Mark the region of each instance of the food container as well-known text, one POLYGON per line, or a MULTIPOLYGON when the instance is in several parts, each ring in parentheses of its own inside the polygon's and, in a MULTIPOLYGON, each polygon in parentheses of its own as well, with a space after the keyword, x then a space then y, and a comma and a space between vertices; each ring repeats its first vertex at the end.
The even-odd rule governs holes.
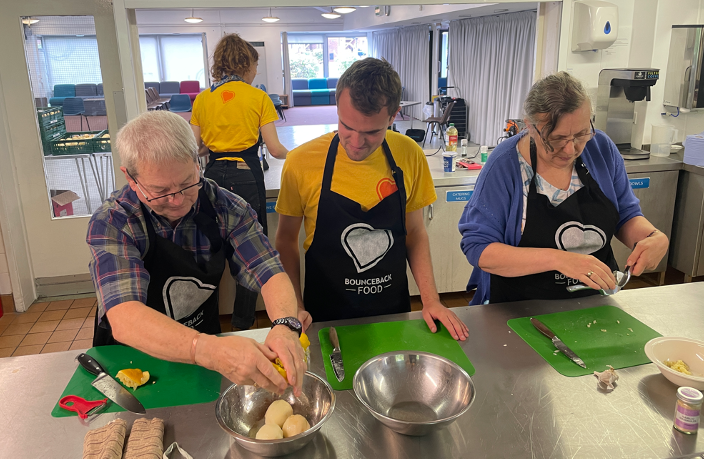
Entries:
POLYGON ((415 351, 398 351, 387 353, 374 357, 363 364, 354 375, 353 388, 357 397, 375 418, 397 433, 414 436, 421 436, 446 427, 456 419, 467 412, 475 397, 474 385, 470 376, 455 363, 441 356, 425 352, 415 351))
POLYGON ((704 361, 701 356, 704 356, 704 342, 697 340, 688 338, 668 337, 659 337, 651 340, 646 343, 644 350, 647 356, 658 368, 667 379, 678 386, 683 387, 691 387, 700 390, 704 390, 704 361), (688 364, 693 375, 688 375, 672 369, 663 362, 668 360, 673 361, 681 360, 688 364))
POLYGON ((258 387, 234 384, 224 391, 216 403, 216 417, 221 427, 234 438, 238 445, 256 454, 266 457, 278 456, 291 453, 302 448, 311 441, 317 432, 333 413, 335 404, 335 396, 331 387, 324 379, 310 372, 306 372, 303 381, 302 396, 294 397, 292 387, 287 388, 284 394, 280 396, 258 387), (293 414, 304 415, 311 427, 307 431, 292 437, 275 440, 257 440, 252 433, 263 424, 265 413, 271 403, 281 398, 292 404, 293 414))

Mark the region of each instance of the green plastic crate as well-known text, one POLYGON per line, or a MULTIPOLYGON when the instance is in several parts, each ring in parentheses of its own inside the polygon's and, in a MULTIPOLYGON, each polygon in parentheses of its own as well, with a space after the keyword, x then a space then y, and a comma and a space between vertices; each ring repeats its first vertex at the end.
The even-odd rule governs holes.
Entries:
POLYGON ((91 131, 93 132, 71 133, 67 133, 57 140, 56 140, 51 143, 52 155, 63 155, 88 154, 93 153, 94 143, 93 139, 100 131, 91 131), (79 134, 92 134, 92 137, 87 139, 71 139, 71 136, 79 134))
POLYGON ((99 153, 106 152, 111 152, 111 137, 103 138, 102 136, 109 133, 108 129, 100 132, 93 138, 93 145, 94 143, 93 152, 99 153))
POLYGON ((37 115, 40 126, 49 124, 55 121, 64 120, 63 112, 61 107, 51 107, 49 108, 37 108, 37 115))
POLYGON ((40 125, 40 136, 43 141, 49 140, 49 141, 58 139, 59 135, 57 137, 57 133, 62 135, 66 133, 65 124, 64 120, 58 120, 46 125, 40 125))
POLYGON ((58 129, 49 134, 43 134, 41 140, 44 157, 52 154, 52 143, 57 140, 61 139, 62 137, 66 135, 65 129, 58 129))

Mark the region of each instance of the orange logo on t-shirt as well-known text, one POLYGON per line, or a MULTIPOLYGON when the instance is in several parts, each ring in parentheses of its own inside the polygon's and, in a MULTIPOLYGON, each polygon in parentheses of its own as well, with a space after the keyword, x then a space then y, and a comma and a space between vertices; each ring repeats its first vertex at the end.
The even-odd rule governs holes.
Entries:
POLYGON ((235 98, 235 93, 232 91, 226 90, 221 92, 221 97, 223 101, 223 103, 226 103, 230 101, 235 98))
POLYGON ((399 189, 397 187, 393 180, 389 178, 382 178, 378 183, 376 188, 379 199, 381 201, 399 189))

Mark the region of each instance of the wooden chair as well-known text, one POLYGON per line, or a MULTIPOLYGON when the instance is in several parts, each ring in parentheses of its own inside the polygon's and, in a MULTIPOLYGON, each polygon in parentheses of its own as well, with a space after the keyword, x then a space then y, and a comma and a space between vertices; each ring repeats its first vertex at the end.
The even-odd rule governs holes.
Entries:
POLYGON ((422 146, 424 147, 425 141, 428 137, 428 132, 432 126, 430 142, 435 134, 434 130, 436 126, 440 128, 440 133, 438 134, 442 137, 443 146, 444 148, 444 135, 447 124, 453 108, 455 103, 454 99, 448 104, 443 113, 441 117, 429 117, 422 122, 427 123, 426 134, 423 140, 422 146))

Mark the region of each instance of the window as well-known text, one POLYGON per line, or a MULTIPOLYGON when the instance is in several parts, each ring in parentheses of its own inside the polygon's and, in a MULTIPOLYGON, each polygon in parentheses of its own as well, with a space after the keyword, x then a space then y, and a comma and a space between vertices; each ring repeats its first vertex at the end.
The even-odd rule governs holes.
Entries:
POLYGON ((97 84, 102 82, 96 36, 47 36, 39 37, 38 45, 46 64, 49 87, 60 84, 92 83, 97 84))
POLYGON ((181 34, 179 35, 140 35, 140 50, 142 59, 143 75, 144 81, 172 81, 199 80, 201 88, 206 86, 206 79, 204 59, 204 45, 203 34, 181 34))
POLYGON ((323 34, 288 34, 289 50, 289 60, 291 69, 291 78, 311 78, 340 77, 345 70, 355 61, 367 57, 368 53, 367 36, 356 37, 338 36, 323 34))
POLYGON ((349 66, 356 61, 367 57, 368 50, 367 37, 328 37, 328 77, 340 77, 349 66))
POLYGON ((447 70, 448 64, 447 60, 448 56, 448 30, 441 30, 440 51, 440 65, 439 74, 440 78, 447 78, 447 70))

